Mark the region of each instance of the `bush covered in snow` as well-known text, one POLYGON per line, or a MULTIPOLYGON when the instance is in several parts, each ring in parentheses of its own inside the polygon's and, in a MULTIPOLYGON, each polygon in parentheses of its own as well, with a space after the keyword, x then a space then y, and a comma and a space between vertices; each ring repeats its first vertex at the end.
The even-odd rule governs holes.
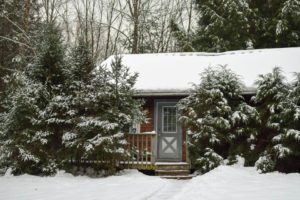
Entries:
POLYGON ((246 104, 242 96, 242 84, 238 76, 230 70, 222 65, 216 68, 208 68, 201 75, 201 84, 195 85, 192 94, 179 102, 179 109, 181 113, 180 120, 184 123, 188 130, 190 138, 190 155, 193 166, 202 172, 206 172, 218 166, 222 161, 230 155, 237 155, 249 150, 250 146, 251 136, 256 134, 256 130, 251 127, 257 117, 256 110, 250 106, 246 104))
POLYGON ((232 164, 236 162, 236 155, 243 155, 245 158, 245 165, 255 165, 262 172, 270 172, 276 170, 283 172, 300 172, 300 147, 300 75, 295 73, 295 81, 289 84, 284 81, 284 77, 278 67, 274 67, 273 72, 258 77, 256 94, 252 97, 252 101, 246 102, 242 96, 242 85, 237 75, 232 72, 225 67, 209 68, 201 75, 201 84, 195 85, 191 95, 181 101, 178 105, 181 115, 180 119, 187 127, 190 140, 189 148, 192 165, 203 173, 208 171, 218 166, 226 159, 227 164, 232 164))
MULTIPOLYGON (((299 149, 300 141, 300 119, 299 115, 300 107, 300 78, 299 74, 295 74, 296 79, 293 83, 289 84, 285 82, 285 78, 279 68, 274 68, 273 72, 265 75, 261 75, 257 81, 258 89, 256 95, 253 99, 255 103, 260 116, 261 125, 258 127, 259 133, 257 139, 256 152, 261 155, 257 163, 267 163, 267 161, 274 164, 273 169, 286 172, 300 171, 300 162, 296 162, 300 160, 300 147, 299 149)), ((267 172, 271 170, 269 167, 260 167, 266 164, 256 165, 263 172, 267 172)))
MULTIPOLYGON (((69 108, 66 112, 70 122, 70 127, 65 130, 62 137, 62 142, 69 157, 65 158, 77 161, 83 160, 106 161, 99 165, 100 169, 104 167, 108 170, 114 170, 117 166, 114 164, 119 160, 123 160, 127 153, 125 147, 126 144, 125 135, 129 129, 130 124, 134 121, 144 121, 144 114, 141 108, 142 102, 133 98, 133 86, 137 77, 136 74, 131 75, 128 68, 122 65, 122 58, 117 56, 112 63, 111 67, 101 66, 86 78, 75 79, 70 85, 70 93, 68 97, 72 99, 69 108)), ((77 56, 72 60, 75 62, 77 56)), ((74 72, 71 73, 75 76, 74 72)))
POLYGON ((8 96, 5 100, 5 110, 1 115, 0 123, 1 135, 0 164, 10 166, 15 174, 29 173, 30 174, 52 174, 57 170, 56 154, 59 144, 58 133, 56 133, 45 124, 40 124, 37 119, 43 114, 47 105, 58 87, 63 84, 64 53, 60 31, 54 23, 51 23, 41 26, 38 45, 36 47, 39 53, 30 64, 28 64, 22 72, 16 72, 9 77, 7 83, 9 86, 8 96))
POLYGON ((94 166, 100 171, 104 169, 111 172, 116 170, 116 162, 128 154, 125 149, 126 142, 123 135, 129 130, 130 124, 134 121, 144 121, 144 114, 141 109, 142 102, 133 98, 133 88, 138 74, 131 74, 128 68, 123 66, 121 57, 116 57, 111 66, 102 66, 97 68, 93 61, 88 43, 81 39, 68 56, 65 51, 60 31, 55 24, 51 23, 41 27, 40 40, 37 47, 39 51, 32 63, 28 64, 24 71, 15 73, 5 81, 10 87, 4 105, 5 111, 0 114, 0 168, 9 166, 14 174, 22 174, 22 173, 47 175, 55 173, 58 169, 65 168, 72 161, 78 163, 83 160, 104 161, 104 165, 94 166))
POLYGON ((255 167, 261 172, 267 173, 265 172, 270 172, 274 171, 275 165, 275 164, 269 153, 265 152, 264 152, 255 163, 255 167))

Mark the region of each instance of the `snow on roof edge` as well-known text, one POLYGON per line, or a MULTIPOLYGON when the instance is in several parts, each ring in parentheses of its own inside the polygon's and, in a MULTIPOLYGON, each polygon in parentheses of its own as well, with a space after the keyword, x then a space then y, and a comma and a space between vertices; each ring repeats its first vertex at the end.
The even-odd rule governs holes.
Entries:
MULTIPOLYGON (((208 66, 227 65, 241 77, 247 88, 254 88, 254 82, 258 77, 259 74, 265 74, 271 72, 274 67, 278 66, 282 68, 285 75, 289 81, 293 78, 292 72, 300 72, 300 63, 297 59, 300 54, 300 47, 289 47, 287 48, 253 49, 249 50, 244 50, 230 51, 218 53, 196 52, 186 52, 147 54, 118 54, 122 56, 124 65, 130 68, 131 72, 137 72, 139 75, 135 88, 140 91, 155 91, 161 93, 161 91, 165 90, 169 93, 176 91, 184 90, 193 88, 191 83, 200 83, 200 78, 199 74, 208 66)), ((100 64, 109 66, 109 65, 114 57, 112 54, 108 59, 100 64)))
MULTIPOLYGON (((170 90, 162 89, 155 89, 157 90, 151 89, 135 90, 135 92, 134 96, 138 97, 142 97, 159 96, 187 96, 192 93, 192 90, 187 88, 188 89, 168 89, 170 90)), ((251 95, 256 93, 256 88, 250 87, 245 87, 244 89, 243 87, 242 94, 245 95, 251 95)))
POLYGON ((121 57, 128 56, 141 56, 141 55, 145 56, 149 55, 154 56, 197 56, 216 56, 229 55, 242 54, 260 52, 273 51, 285 49, 299 49, 300 47, 286 47, 282 48, 271 48, 253 49, 235 50, 220 52, 174 52, 154 53, 143 53, 137 54, 129 53, 125 53, 113 55, 111 55, 105 60, 101 63, 99 64, 101 65, 110 64, 106 62, 109 61, 116 56, 123 56, 121 57))

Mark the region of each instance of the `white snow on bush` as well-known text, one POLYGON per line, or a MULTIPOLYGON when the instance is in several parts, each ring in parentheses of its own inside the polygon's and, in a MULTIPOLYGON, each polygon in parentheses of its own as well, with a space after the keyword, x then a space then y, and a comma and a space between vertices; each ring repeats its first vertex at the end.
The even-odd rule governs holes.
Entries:
MULTIPOLYGON (((90 200, 94 199, 117 200, 121 199, 140 200, 146 199, 151 200, 172 200, 176 199, 197 200, 201 199, 210 200, 224 199, 237 200, 296 200, 300 199, 300 192, 299 188, 300 182, 300 174, 283 174, 275 172, 267 174, 259 174, 253 167, 245 168, 237 164, 233 166, 221 166, 204 175, 195 177, 191 180, 168 180, 157 177, 143 175, 135 170, 125 170, 121 175, 104 178, 89 178, 85 176, 81 176, 75 177, 62 171, 53 177, 39 177, 27 175, 18 176, 14 177, 9 175, 0 177, 0 199, 11 200, 35 200, 39 199, 48 200, 60 199, 69 200, 90 200)), ((238 158, 240 164, 243 162, 242 158, 238 158)))
POLYGON ((300 131, 293 129, 289 129, 287 132, 287 136, 289 137, 293 137, 295 140, 300 141, 300 131))
MULTIPOLYGON (((248 50, 230 51, 222 53, 169 53, 147 54, 123 54, 123 64, 129 67, 131 71, 139 73, 139 76, 135 88, 141 90, 155 90, 159 89, 164 90, 181 89, 183 90, 191 88, 191 83, 198 83, 200 79, 199 75, 203 70, 209 66, 226 65, 236 73, 241 76, 241 78, 247 87, 252 87, 259 74, 263 74, 270 73, 275 66, 279 66, 289 81, 293 79, 293 72, 300 72, 300 64, 299 59, 300 51, 300 47, 294 48, 284 48, 264 49, 248 50)), ((111 56, 101 64, 109 66, 114 56, 111 56)))

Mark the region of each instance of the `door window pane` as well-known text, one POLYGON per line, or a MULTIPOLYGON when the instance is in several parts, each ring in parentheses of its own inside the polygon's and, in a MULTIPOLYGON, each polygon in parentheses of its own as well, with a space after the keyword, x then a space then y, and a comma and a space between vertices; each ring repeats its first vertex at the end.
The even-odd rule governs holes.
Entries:
POLYGON ((176 106, 166 106, 162 108, 163 120, 162 125, 163 123, 163 132, 172 133, 178 132, 177 131, 177 111, 176 106))

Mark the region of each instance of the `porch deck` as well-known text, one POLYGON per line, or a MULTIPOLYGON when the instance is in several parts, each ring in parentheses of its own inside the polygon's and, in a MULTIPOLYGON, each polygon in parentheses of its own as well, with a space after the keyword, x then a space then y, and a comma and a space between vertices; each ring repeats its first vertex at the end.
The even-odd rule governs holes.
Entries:
POLYGON ((157 135, 155 131, 151 132, 136 133, 129 133, 127 137, 127 149, 129 153, 128 157, 127 155, 127 160, 121 161, 119 162, 121 167, 133 169, 152 170, 156 169, 155 168, 156 152, 156 139, 157 135))
POLYGON ((126 168, 145 170, 151 170, 155 171, 155 174, 161 176, 176 177, 180 176, 181 177, 188 177, 190 170, 190 164, 186 162, 157 162, 156 151, 157 153, 157 134, 154 132, 145 132, 141 133, 133 134, 128 134, 127 140, 128 144, 127 148, 130 153, 128 160, 119 162, 121 167, 126 168))
POLYGON ((70 160, 71 163, 81 164, 85 166, 96 165, 115 165, 122 169, 131 169, 148 170, 153 171, 156 175, 169 178, 183 179, 190 178, 189 174, 190 170, 190 163, 182 161, 172 162, 158 162, 156 153, 157 151, 157 135, 153 130, 152 132, 132 133, 127 134, 126 155, 122 160, 118 160, 117 158, 113 158, 109 160, 105 160, 101 159, 97 160, 70 160))

